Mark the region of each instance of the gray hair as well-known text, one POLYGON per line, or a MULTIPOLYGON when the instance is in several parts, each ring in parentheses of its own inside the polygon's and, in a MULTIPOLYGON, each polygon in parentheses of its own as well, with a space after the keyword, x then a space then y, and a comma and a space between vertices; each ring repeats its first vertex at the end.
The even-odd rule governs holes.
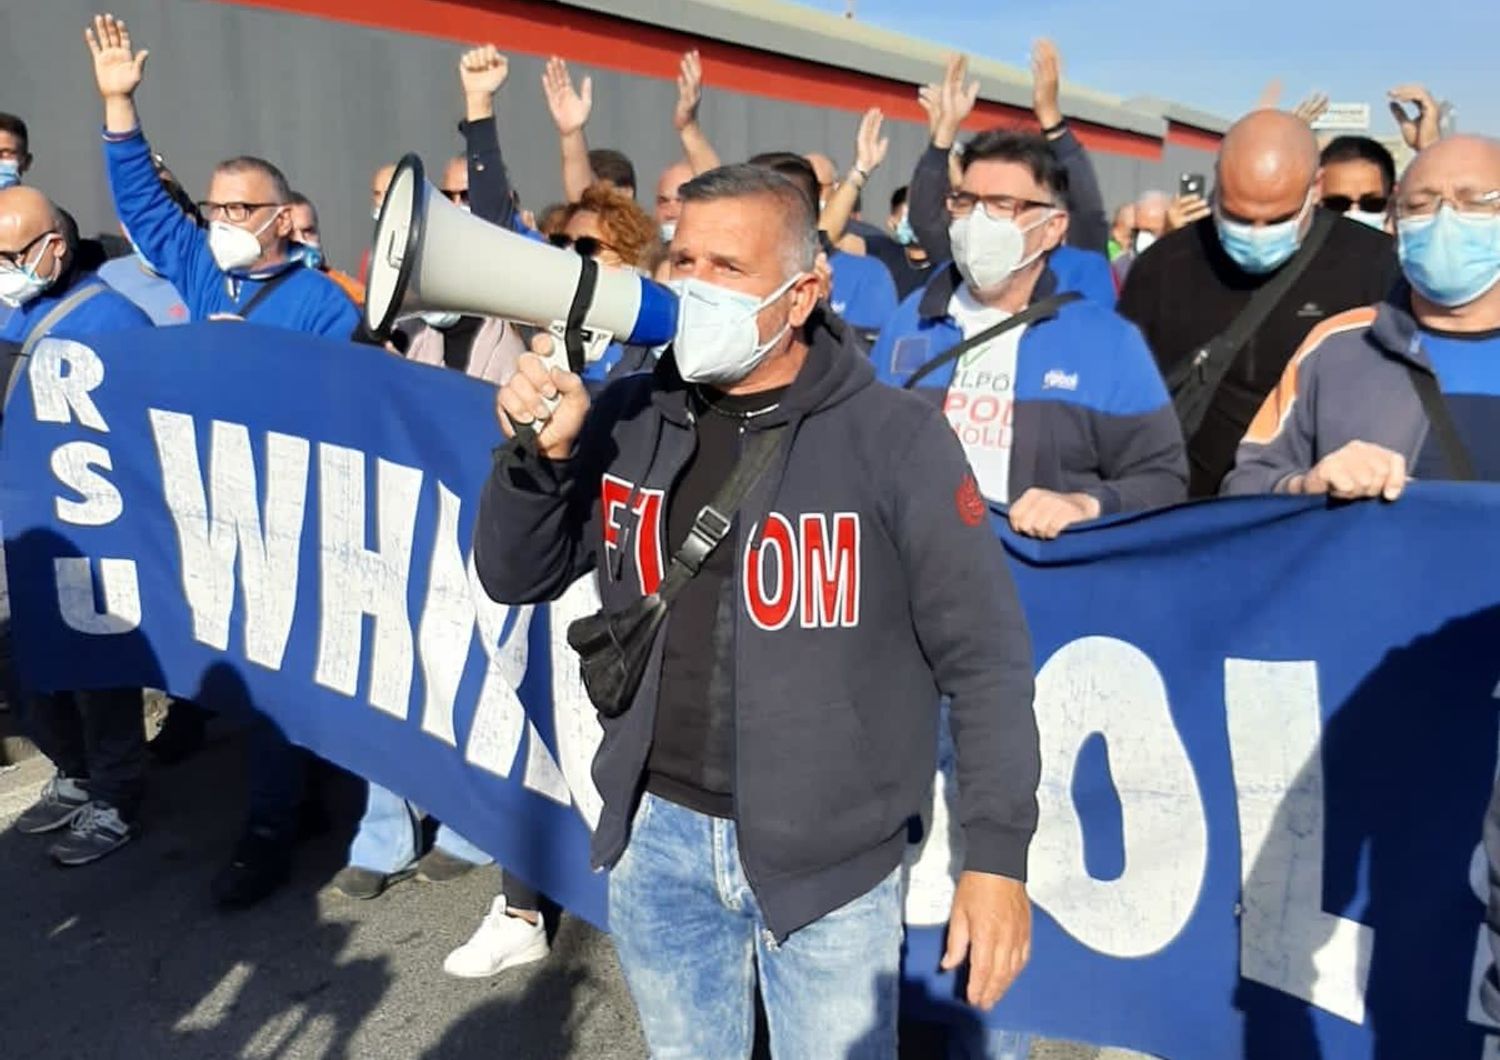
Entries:
POLYGON ((815 215, 805 193, 790 179, 770 169, 750 164, 736 164, 723 166, 695 177, 680 188, 679 194, 684 203, 763 197, 775 200, 783 227, 781 246, 783 265, 788 275, 813 269, 820 248, 815 215))
POLYGON ((219 163, 214 172, 232 173, 257 172, 268 178, 273 185, 274 201, 278 204, 288 204, 292 194, 289 183, 280 169, 265 159, 253 156, 239 156, 219 163))

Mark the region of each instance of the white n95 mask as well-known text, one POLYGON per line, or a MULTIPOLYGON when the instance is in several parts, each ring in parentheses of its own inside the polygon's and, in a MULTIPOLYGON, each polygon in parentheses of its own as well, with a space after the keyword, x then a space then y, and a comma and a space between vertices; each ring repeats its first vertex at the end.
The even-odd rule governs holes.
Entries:
POLYGON ((221 220, 211 222, 208 236, 209 248, 217 266, 225 272, 246 268, 260 258, 263 252, 258 238, 279 216, 279 209, 253 232, 221 220))
POLYGON ((717 385, 734 383, 749 375, 790 329, 790 322, 765 343, 759 342, 758 313, 785 295, 803 274, 799 272, 791 277, 764 299, 692 278, 671 281, 668 285, 678 296, 679 302, 676 332, 672 348, 678 372, 684 381, 717 385))
POLYGON ((1052 217, 1054 210, 1047 211, 1037 221, 1023 228, 1012 218, 993 219, 980 204, 966 216, 952 219, 949 230, 954 261, 968 286, 976 292, 991 293, 1004 286, 1015 272, 1033 263, 1043 253, 1040 249, 1029 257, 1025 257, 1025 235, 1052 217))

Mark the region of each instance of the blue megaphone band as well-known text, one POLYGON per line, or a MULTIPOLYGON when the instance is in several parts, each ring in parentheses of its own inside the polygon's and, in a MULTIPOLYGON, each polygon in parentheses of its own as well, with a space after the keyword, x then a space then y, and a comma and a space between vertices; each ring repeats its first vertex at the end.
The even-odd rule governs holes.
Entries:
POLYGON ((661 346, 671 342, 675 335, 678 307, 678 302, 674 293, 665 286, 642 278, 640 307, 634 327, 626 340, 628 344, 652 347, 661 346))

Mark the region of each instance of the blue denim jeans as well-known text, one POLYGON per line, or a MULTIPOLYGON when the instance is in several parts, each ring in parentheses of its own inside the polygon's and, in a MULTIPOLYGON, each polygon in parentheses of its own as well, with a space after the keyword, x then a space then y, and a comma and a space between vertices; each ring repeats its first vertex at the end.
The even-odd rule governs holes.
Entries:
POLYGON ((731 1060, 749 1056, 753 1043, 755 975, 759 974, 773 1056, 785 1060, 833 1056, 845 1060, 890 1060, 896 1056, 902 916, 900 869, 867 893, 776 943, 765 925, 739 860, 734 822, 703 815, 647 793, 637 811, 630 842, 610 876, 610 928, 653 1060, 731 1060))
MULTIPOLYGON (((367 806, 352 842, 349 854, 348 864, 388 875, 402 871, 413 865, 420 855, 421 817, 416 807, 393 792, 373 783, 368 783, 367 806)), ((478 865, 490 864, 492 858, 446 824, 441 824, 434 844, 451 855, 478 865)))

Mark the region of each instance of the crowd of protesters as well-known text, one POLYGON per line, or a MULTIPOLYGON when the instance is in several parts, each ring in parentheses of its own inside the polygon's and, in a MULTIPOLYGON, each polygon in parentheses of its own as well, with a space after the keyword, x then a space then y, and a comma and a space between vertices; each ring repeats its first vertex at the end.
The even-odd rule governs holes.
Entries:
MULTIPOLYGON (((0 113, 0 343, 25 353, 46 337, 235 319, 347 340, 495 383, 502 427, 532 423, 535 447, 508 446, 485 487, 474 554, 484 588, 502 602, 546 601, 577 577, 597 571, 606 605, 624 609, 658 589, 608 548, 596 497, 606 470, 669 496, 654 532, 670 554, 706 532, 701 520, 762 441, 785 448, 774 480, 745 511, 834 511, 859 521, 863 598, 789 625, 746 584, 742 611, 733 543, 685 559, 667 625, 632 710, 608 726, 596 774, 606 807, 595 837, 595 861, 610 868, 615 940, 654 1055, 733 1056, 749 1049, 745 1007, 758 974, 777 1055, 893 1055, 903 835, 931 783, 940 697, 955 736, 966 847, 944 965, 970 964, 969 1001, 991 1007, 1027 961, 1030 915, 1024 885, 1039 766, 1026 627, 985 508, 1000 510, 1015 533, 1048 540, 1088 520, 1230 492, 1396 499, 1410 477, 1500 479, 1490 411, 1500 392, 1500 142, 1440 133, 1438 103, 1417 85, 1392 91, 1392 110, 1415 159, 1402 174, 1377 140, 1344 135, 1321 143, 1309 121, 1319 107, 1253 109, 1226 132, 1208 186, 1146 192, 1108 213, 1091 159, 1059 106, 1060 56, 1044 41, 1033 52, 1033 125, 961 136, 980 93, 960 57, 920 92, 931 142, 879 225, 862 220, 862 191, 888 153, 878 109, 862 117, 850 166, 778 148, 724 165, 698 115, 706 74, 696 52, 682 57, 673 122, 683 154, 659 174, 639 174, 626 154, 588 143, 594 88, 553 57, 542 90, 559 137, 564 202, 523 204, 510 184, 493 110, 509 64, 492 45, 460 56, 464 151, 437 171, 441 193, 485 222, 672 285, 683 301, 676 342, 654 351, 616 345, 579 376, 549 365, 550 336, 484 314, 422 312, 380 337, 359 324, 369 256, 349 275, 324 256, 317 209, 272 161, 247 155, 222 161, 195 202, 149 144, 133 100, 147 67, 122 21, 104 15, 85 31, 104 112, 103 157, 123 241, 83 239, 66 209, 26 181, 33 156, 25 122, 0 113)), ((140 832, 148 762, 138 689, 9 697, 56 773, 16 829, 55 836, 49 855, 62 866, 81 866, 117 851, 140 832)), ((249 726, 247 819, 211 889, 224 908, 250 907, 284 884, 315 803, 312 758, 265 719, 249 726)), ((413 876, 441 884, 491 860, 478 843, 443 824, 424 852, 421 809, 374 783, 336 889, 367 900, 413 876)), ((480 978, 547 957, 544 897, 509 874, 473 937, 446 958, 448 974, 480 978)), ((207 712, 178 700, 153 748, 167 762, 193 752, 207 712)), ((1024 1055, 1025 1038, 997 1032, 980 1049, 988 1056, 1024 1055)), ((371 182, 376 217, 392 175, 387 166, 371 182)))

